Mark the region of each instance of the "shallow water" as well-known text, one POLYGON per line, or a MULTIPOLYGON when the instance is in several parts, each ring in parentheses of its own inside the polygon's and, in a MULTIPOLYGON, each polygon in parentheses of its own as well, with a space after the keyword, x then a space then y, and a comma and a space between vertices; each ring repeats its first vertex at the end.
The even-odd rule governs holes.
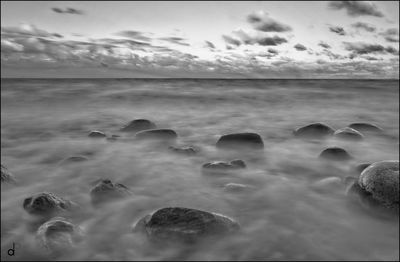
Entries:
POLYGON ((380 217, 366 211, 346 197, 344 185, 333 184, 324 187, 315 183, 323 178, 335 176, 341 178, 354 174, 349 171, 357 164, 388 159, 399 159, 399 81, 321 80, 123 80, 119 79, 57 80, 1 80, 1 162, 16 176, 18 186, 2 185, 1 200, 1 260, 76 260, 162 260, 171 259, 206 260, 399 260, 399 223, 397 218, 380 217), (179 246, 157 249, 131 230, 132 225, 143 216, 159 208, 169 206, 179 206, 202 209, 228 215, 240 223, 243 230, 231 237, 197 245, 189 249, 179 246), (76 202, 83 208, 63 216, 85 229, 86 237, 72 252, 56 257, 48 257, 38 246, 32 226, 32 218, 21 207, 25 197, 41 191, 49 191, 76 202), (353 122, 370 122, 378 125, 386 131, 380 136, 367 135, 362 142, 339 141, 332 138, 322 141, 305 141, 292 138, 292 130, 313 122, 324 122, 336 129, 346 126, 353 122), (194 145, 200 152, 193 156, 174 154, 167 150, 165 145, 136 141, 133 137, 118 131, 126 122, 139 118, 150 119, 162 128, 172 128, 179 134, 178 145, 194 145), (134 193, 132 197, 96 209, 91 205, 89 191, 98 178, 108 178, 128 186, 134 193), (215 149, 215 143, 222 134, 247 131, 259 133, 264 140, 265 148, 262 152, 228 152, 215 149), (232 160, 237 158, 245 160, 248 168, 230 175, 218 176, 202 174, 201 164, 216 160, 232 160), (347 163, 327 163, 318 159, 319 152, 332 145, 344 147, 355 159, 347 163), (117 134, 123 136, 114 142, 87 137, 89 130, 102 130, 108 135, 117 134), (226 192, 222 187, 227 183, 241 183, 253 186, 250 190, 242 192, 226 192), (90 160, 73 164, 59 164, 63 159, 73 155, 86 155, 90 160), (13 242, 17 244, 16 255, 10 258, 7 253, 13 242))

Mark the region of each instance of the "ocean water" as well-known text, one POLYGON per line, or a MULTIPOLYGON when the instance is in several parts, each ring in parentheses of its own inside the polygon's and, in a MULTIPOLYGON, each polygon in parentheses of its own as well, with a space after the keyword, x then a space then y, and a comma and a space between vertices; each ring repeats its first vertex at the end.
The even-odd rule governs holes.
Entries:
POLYGON ((170 259, 185 260, 399 260, 399 223, 397 218, 382 217, 364 209, 345 195, 346 187, 340 184, 318 185, 317 181, 332 176, 343 178, 352 174, 352 168, 360 163, 399 158, 399 80, 269 80, 85 79, 1 79, 1 161, 15 176, 18 181, 16 186, 1 185, 1 260, 166 260, 170 259), (241 224, 241 230, 238 234, 195 245, 189 249, 179 246, 161 248, 153 246, 140 236, 131 232, 132 225, 143 216, 159 208, 180 206, 221 213, 233 218, 241 224), (51 258, 38 247, 31 216, 22 209, 23 198, 42 191, 54 192, 81 205, 80 210, 62 215, 86 231, 86 238, 76 246, 74 251, 51 258), (294 139, 292 130, 313 122, 323 122, 337 129, 355 122, 367 122, 377 124, 385 130, 380 136, 367 136, 362 142, 340 141, 332 138, 320 141, 307 141, 294 139), (133 135, 118 132, 125 123, 137 118, 146 118, 156 123, 158 127, 174 129, 178 135, 177 145, 192 145, 200 151, 192 156, 173 154, 163 145, 134 140, 133 135), (91 204, 89 191, 98 178, 107 178, 125 185, 134 192, 131 197, 95 209, 91 204), (236 132, 256 132, 264 139, 265 149, 261 152, 228 152, 216 149, 215 144, 221 135, 236 132), (240 158, 247 162, 247 168, 235 174, 220 176, 204 175, 201 171, 202 164, 214 160, 226 161, 240 158), (328 163, 318 159, 319 152, 330 146, 342 146, 355 158, 348 163, 328 163), (92 139, 87 136, 90 130, 101 130, 110 136, 114 134, 122 136, 113 142, 103 139, 92 139), (226 192, 222 187, 227 183, 240 183, 252 186, 251 190, 243 192, 226 192), (88 161, 65 165, 59 163, 71 155, 85 155, 88 161), (15 256, 8 256, 7 251, 13 243, 17 244, 15 256))

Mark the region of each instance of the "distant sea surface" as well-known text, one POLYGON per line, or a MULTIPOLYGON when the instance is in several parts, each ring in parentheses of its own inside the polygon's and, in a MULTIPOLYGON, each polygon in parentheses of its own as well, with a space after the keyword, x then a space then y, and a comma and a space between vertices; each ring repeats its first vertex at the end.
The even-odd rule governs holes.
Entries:
POLYGON ((333 184, 319 187, 314 183, 324 178, 333 176, 344 179, 357 164, 399 158, 399 80, 262 80, 156 79, 1 79, 1 163, 11 171, 19 182, 17 186, 1 186, 1 260, 50 260, 54 259, 75 260, 165 260, 169 259, 204 260, 399 260, 399 221, 374 215, 346 197, 345 186, 333 184), (195 208, 227 215, 238 221, 243 229, 239 234, 211 243, 202 243, 189 252, 178 247, 166 249, 155 248, 130 230, 137 220, 159 208, 171 206, 195 208), (63 215, 85 230, 86 238, 71 252, 55 258, 48 257, 37 245, 34 229, 28 226, 33 218, 22 208, 23 198, 42 191, 53 192, 84 207, 77 213, 63 215), (354 122, 366 122, 375 124, 385 129, 381 136, 366 136, 362 142, 340 141, 333 138, 320 141, 303 141, 293 137, 292 130, 314 122, 323 122, 338 130, 354 122), (177 145, 190 145, 199 149, 199 153, 192 156, 172 154, 167 148, 150 143, 135 140, 134 136, 118 131, 127 122, 139 118, 148 119, 156 123, 158 127, 174 129, 178 135, 177 145), (216 149, 215 144, 220 135, 237 132, 256 132, 264 139, 265 149, 255 155, 245 152, 226 152, 216 149), (134 193, 131 197, 97 208, 92 207, 89 193, 95 181, 101 178, 107 178, 125 185, 134 193), (248 164, 242 173, 222 176, 203 175, 201 171, 202 164, 211 161, 227 161, 240 158, 248 164), (341 146, 355 158, 350 162, 326 163, 317 158, 320 152, 330 146, 341 146), (222 189, 226 183, 239 183, 253 186, 250 191, 231 193, 222 189), (88 138, 89 130, 100 130, 109 135, 122 135, 115 141, 88 138), (73 155, 84 155, 90 160, 68 165, 61 164, 62 159, 73 155), (13 242, 17 244, 16 255, 10 258, 7 253, 13 242))

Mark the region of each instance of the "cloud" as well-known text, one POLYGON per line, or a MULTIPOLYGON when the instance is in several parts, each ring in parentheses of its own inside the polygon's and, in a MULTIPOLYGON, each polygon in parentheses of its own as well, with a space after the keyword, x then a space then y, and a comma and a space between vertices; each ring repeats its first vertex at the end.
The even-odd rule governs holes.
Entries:
POLYGON ((257 39, 256 38, 256 43, 263 46, 276 46, 285 43, 289 42, 286 40, 288 39, 278 36, 275 36, 271 37, 264 37, 257 39))
POLYGON ((343 28, 344 27, 336 26, 329 26, 329 30, 332 32, 336 33, 340 35, 346 35, 346 33, 343 28))
POLYGON ((69 7, 64 9, 56 7, 53 7, 52 10, 57 13, 64 14, 71 14, 82 15, 85 13, 81 10, 75 9, 76 8, 71 8, 69 7))
POLYGON ((376 27, 370 24, 362 22, 358 22, 351 24, 352 27, 357 29, 361 29, 366 31, 369 32, 374 32, 376 31, 376 27))
POLYGON ((224 41, 228 44, 235 46, 239 46, 241 45, 241 41, 237 39, 227 35, 223 35, 222 38, 223 36, 224 41))
POLYGON ((379 44, 370 44, 362 42, 343 42, 344 46, 345 44, 345 49, 352 52, 355 56, 357 55, 372 54, 376 53, 380 54, 384 54, 389 53, 394 55, 398 55, 398 50, 394 48, 389 46, 385 47, 379 44))
POLYGON ((19 38, 34 37, 57 37, 61 39, 62 35, 55 33, 50 33, 44 30, 40 29, 39 29, 35 26, 31 24, 21 24, 20 26, 16 27, 2 27, 1 30, 1 34, 2 38, 5 37, 19 38))
POLYGON ((331 1, 328 5, 330 9, 335 10, 339 10, 343 9, 346 10, 348 15, 353 17, 364 16, 368 16, 383 17, 384 15, 377 7, 375 4, 367 1, 331 1))
POLYGON ((320 41, 318 45, 326 49, 330 49, 332 47, 330 45, 322 41, 320 41))
POLYGON ((207 47, 211 49, 215 49, 215 45, 211 42, 209 41, 205 41, 207 47))
POLYGON ((298 43, 299 44, 297 44, 293 47, 298 51, 303 51, 308 49, 303 45, 298 43))
POLYGON ((287 25, 277 21, 269 17, 268 13, 261 11, 262 12, 255 13, 248 15, 247 20, 255 29, 264 32, 285 32, 292 31, 291 27, 287 25))
POLYGON ((189 44, 185 42, 186 40, 185 38, 179 37, 162 37, 157 39, 161 40, 166 41, 171 43, 185 46, 190 46, 189 44))
POLYGON ((115 35, 124 37, 138 40, 145 41, 151 41, 151 39, 148 35, 148 34, 143 32, 130 30, 124 30, 126 31, 121 31, 114 34, 115 35))
POLYGON ((399 42, 399 30, 396 28, 390 28, 378 34, 384 36, 385 40, 389 42, 399 42))

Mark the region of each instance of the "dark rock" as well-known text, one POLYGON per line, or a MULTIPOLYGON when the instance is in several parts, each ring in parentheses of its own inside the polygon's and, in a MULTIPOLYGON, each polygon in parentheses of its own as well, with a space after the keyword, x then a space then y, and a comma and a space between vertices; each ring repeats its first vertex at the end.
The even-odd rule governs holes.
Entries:
POLYGON ((83 230, 79 227, 69 222, 65 218, 59 217, 55 217, 41 225, 38 229, 36 236, 40 243, 44 248, 51 253, 64 253, 71 250, 83 237, 83 230))
POLYGON ((361 132, 374 132, 379 133, 383 132, 383 129, 373 124, 365 123, 353 123, 349 125, 349 127, 361 132))
POLYGON ((174 130, 168 129, 149 129, 151 130, 146 130, 136 133, 135 137, 139 139, 147 139, 166 140, 173 140, 177 138, 177 134, 174 130))
POLYGON ((134 232, 144 232, 151 240, 182 240, 188 242, 195 241, 202 237, 222 235, 235 232, 241 227, 237 222, 230 218, 219 214, 194 209, 179 207, 161 208, 151 215, 145 216, 135 225, 134 232))
POLYGON ((17 182, 16 181, 14 177, 10 171, 4 166, 1 163, 1 183, 9 183, 13 184, 17 182))
POLYGON ((122 127, 120 131, 125 132, 137 132, 145 130, 154 129, 158 128, 157 127, 154 123, 146 119, 137 119, 132 121, 123 127, 122 127))
POLYGON ((91 131, 88 136, 94 138, 102 138, 106 137, 106 134, 100 131, 93 130, 95 131, 91 131))
POLYGON ((361 174, 361 172, 369 166, 372 164, 370 163, 363 163, 358 165, 357 165, 354 170, 356 172, 354 173, 361 174))
POLYGON ((324 150, 320 153, 319 157, 323 159, 339 161, 343 161, 352 159, 352 156, 347 153, 347 151, 341 148, 336 147, 332 147, 324 150))
POLYGON ((352 140, 357 141, 362 140, 364 139, 364 135, 354 129, 349 127, 347 127, 339 129, 333 133, 336 138, 347 140, 352 140))
POLYGON ((191 147, 180 147, 170 146, 167 148, 173 152, 181 154, 192 155, 197 153, 197 150, 195 148, 191 147))
POLYGON ((324 138, 330 136, 334 133, 334 129, 327 125, 322 123, 312 123, 312 124, 296 129, 293 133, 296 137, 314 139, 319 139, 324 138))
POLYGON ((103 179, 98 182, 90 192, 91 198, 93 205, 98 205, 102 203, 119 199, 123 198, 127 196, 131 195, 131 191, 125 186, 122 184, 116 183, 112 183, 111 180, 107 179, 103 179))
POLYGON ((216 161, 203 164, 203 169, 221 171, 228 170, 232 170, 241 169, 246 167, 246 164, 241 160, 234 160, 230 162, 216 161))
POLYGON ((377 162, 372 164, 363 171, 359 177, 358 183, 362 190, 370 194, 373 199, 377 201, 383 206, 393 209, 399 210, 399 161, 390 161, 388 160, 386 161, 377 162))
POLYGON ((264 144, 262 139, 259 134, 253 133, 237 133, 233 134, 222 135, 218 141, 217 140, 216 147, 225 149, 236 148, 242 149, 243 148, 250 149, 248 148, 255 149, 260 149, 264 148, 264 144))
POLYGON ((243 160, 237 159, 238 160, 233 160, 229 163, 232 165, 238 167, 245 168, 246 166, 245 162, 243 160))
POLYGON ((52 193, 46 192, 42 192, 44 193, 39 193, 25 199, 23 203, 23 208, 29 213, 33 215, 37 215, 44 216, 51 215, 72 209, 76 205, 73 201, 66 200, 52 193))

